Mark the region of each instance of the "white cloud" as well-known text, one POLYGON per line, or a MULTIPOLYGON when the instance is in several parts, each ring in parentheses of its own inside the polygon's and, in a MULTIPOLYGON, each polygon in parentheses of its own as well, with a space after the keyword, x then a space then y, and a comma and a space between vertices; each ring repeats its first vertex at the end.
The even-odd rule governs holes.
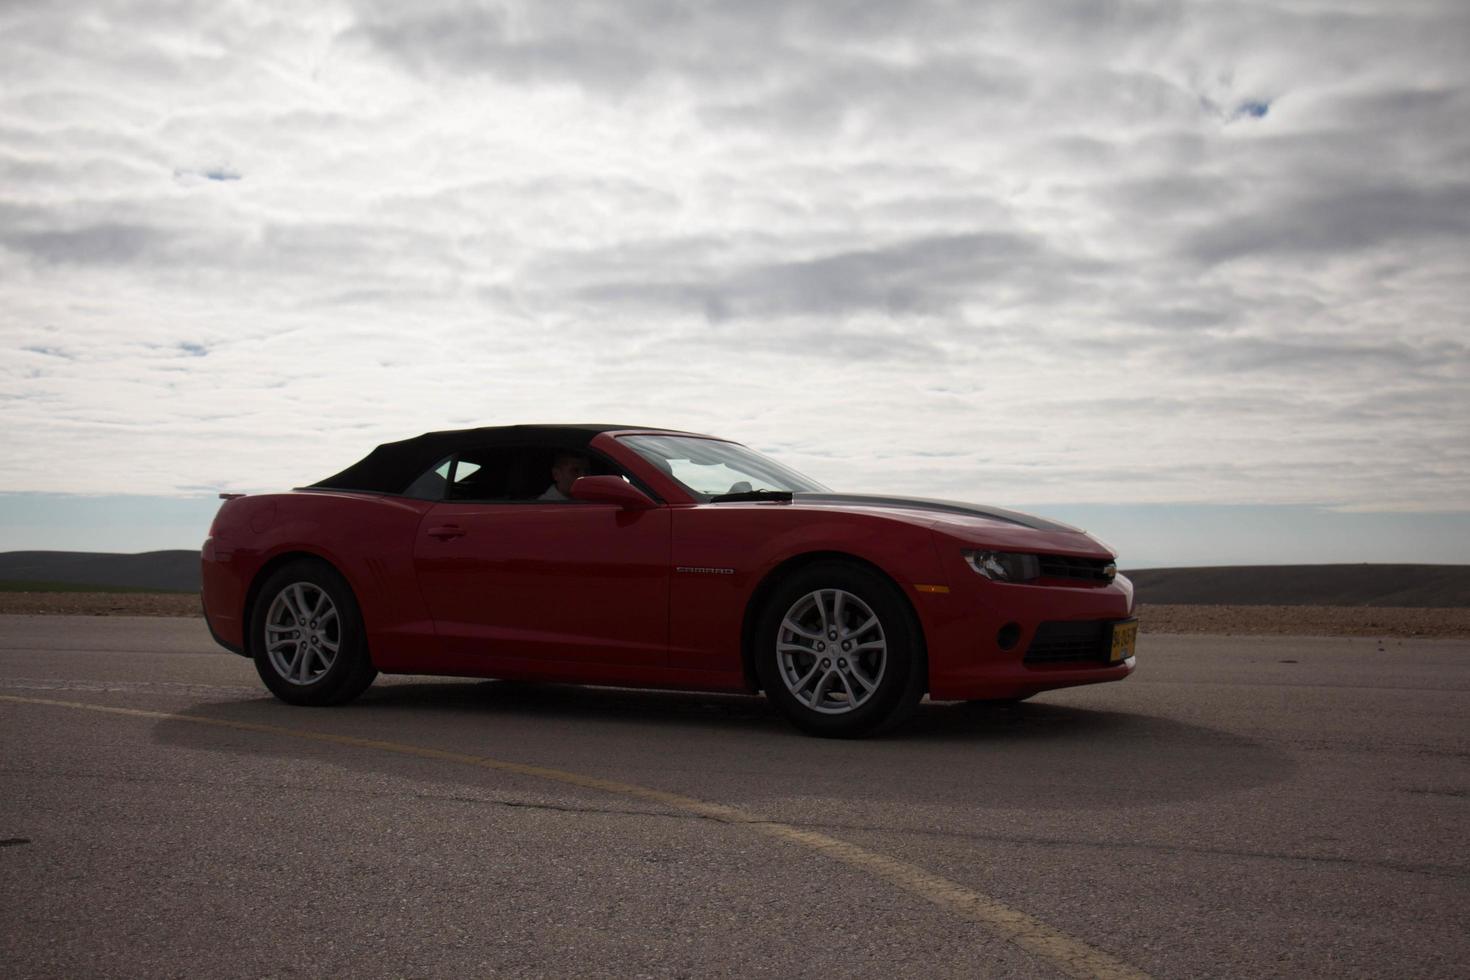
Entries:
POLYGON ((159 493, 291 486, 328 475, 381 441, 452 425, 602 419, 716 431, 777 452, 829 484, 1038 505, 1065 500, 1324 504, 1359 509, 1470 510, 1469 184, 1470 16, 1461 3, 683 4, 335 4, 134 4, 0 8, 0 490, 159 493))

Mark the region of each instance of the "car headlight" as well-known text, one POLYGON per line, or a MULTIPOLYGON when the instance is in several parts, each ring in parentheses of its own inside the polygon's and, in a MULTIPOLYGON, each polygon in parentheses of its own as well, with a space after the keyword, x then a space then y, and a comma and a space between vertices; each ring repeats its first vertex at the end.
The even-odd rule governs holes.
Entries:
POLYGON ((999 581, 1018 582, 1028 581, 1040 577, 1040 561, 1038 556, 1030 554, 975 550, 967 550, 962 553, 967 562, 975 571, 989 579, 999 581))

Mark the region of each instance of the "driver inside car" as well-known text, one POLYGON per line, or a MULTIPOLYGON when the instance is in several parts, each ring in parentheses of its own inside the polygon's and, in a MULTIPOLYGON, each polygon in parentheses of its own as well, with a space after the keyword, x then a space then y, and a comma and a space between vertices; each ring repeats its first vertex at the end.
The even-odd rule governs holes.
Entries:
POLYGON ((537 499, 547 501, 571 501, 570 492, 572 485, 578 478, 590 475, 590 462, 586 456, 569 452, 561 452, 555 456, 551 469, 552 483, 537 499))

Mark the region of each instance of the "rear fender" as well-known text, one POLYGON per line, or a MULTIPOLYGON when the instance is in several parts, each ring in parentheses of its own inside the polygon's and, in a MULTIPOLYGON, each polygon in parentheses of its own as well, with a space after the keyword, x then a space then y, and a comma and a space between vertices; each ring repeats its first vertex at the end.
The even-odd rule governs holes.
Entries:
POLYGON ((405 639, 434 632, 415 580, 412 546, 428 503, 394 496, 306 491, 271 496, 270 506, 254 507, 237 544, 227 551, 238 578, 246 583, 238 605, 242 626, 248 623, 264 581, 276 570, 291 561, 306 558, 326 563, 345 578, 361 611, 373 663, 400 658, 405 639))

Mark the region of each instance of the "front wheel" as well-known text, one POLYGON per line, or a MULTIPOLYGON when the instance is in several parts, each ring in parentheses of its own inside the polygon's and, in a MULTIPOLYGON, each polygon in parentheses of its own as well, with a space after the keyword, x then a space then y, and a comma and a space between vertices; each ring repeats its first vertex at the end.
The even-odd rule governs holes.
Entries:
POLYGON ((341 704, 358 697, 377 676, 369 656, 360 612, 350 586, 335 569, 321 562, 302 559, 277 569, 263 584, 251 615, 251 651, 259 677, 278 698, 291 704, 314 706, 341 704))
POLYGON ((766 694, 795 725, 812 734, 833 737, 857 737, 895 726, 911 713, 924 693, 927 669, 919 628, 899 589, 880 573, 854 563, 824 562, 806 567, 780 583, 770 595, 758 621, 754 653, 756 670, 766 694))

